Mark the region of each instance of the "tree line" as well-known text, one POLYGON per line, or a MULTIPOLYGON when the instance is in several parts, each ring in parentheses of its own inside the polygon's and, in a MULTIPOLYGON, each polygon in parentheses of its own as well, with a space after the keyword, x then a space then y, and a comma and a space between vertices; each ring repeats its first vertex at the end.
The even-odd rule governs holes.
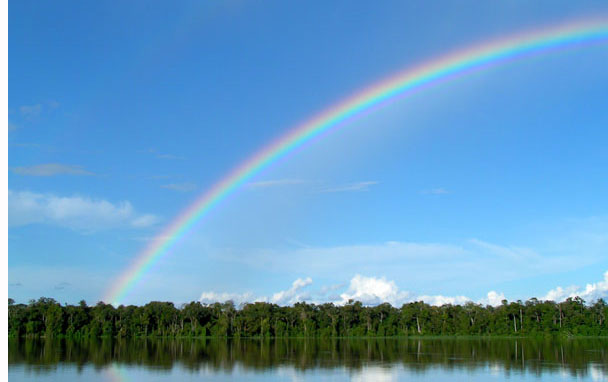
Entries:
POLYGON ((122 338, 137 337, 268 337, 371 337, 463 335, 516 336, 557 335, 608 336, 608 306, 602 298, 590 305, 577 296, 562 302, 531 300, 511 302, 505 300, 497 307, 475 304, 431 306, 421 301, 408 303, 398 308, 386 303, 374 306, 366 306, 357 301, 350 301, 345 305, 297 303, 292 306, 284 306, 263 302, 249 303, 236 307, 233 302, 206 304, 192 302, 176 307, 172 302, 151 302, 143 306, 125 305, 115 306, 101 302, 89 307, 84 300, 77 305, 61 304, 53 299, 44 297, 25 304, 17 304, 9 298, 8 316, 9 320, 8 330, 11 337, 69 337, 73 338, 116 337, 122 338))

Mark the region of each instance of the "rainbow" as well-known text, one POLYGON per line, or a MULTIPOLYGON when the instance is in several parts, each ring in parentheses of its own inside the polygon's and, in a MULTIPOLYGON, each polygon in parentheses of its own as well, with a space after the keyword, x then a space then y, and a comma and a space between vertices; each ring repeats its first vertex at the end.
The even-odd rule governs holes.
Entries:
POLYGON ((398 73, 359 92, 330 107, 324 111, 289 131, 245 161, 198 198, 165 228, 135 259, 125 272, 115 281, 103 300, 118 304, 156 262, 200 220, 224 199, 272 163, 297 148, 326 132, 350 121, 354 118, 423 87, 492 65, 536 54, 585 43, 603 42, 608 40, 608 19, 580 21, 546 29, 523 33, 454 52, 398 73))

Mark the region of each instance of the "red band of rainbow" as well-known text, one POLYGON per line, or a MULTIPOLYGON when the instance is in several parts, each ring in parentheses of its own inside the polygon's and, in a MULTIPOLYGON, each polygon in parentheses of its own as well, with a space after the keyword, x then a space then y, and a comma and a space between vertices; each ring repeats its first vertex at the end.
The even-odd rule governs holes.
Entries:
POLYGON ((523 57, 532 53, 538 53, 579 44, 608 41, 608 20, 599 20, 581 21, 543 30, 524 33, 490 42, 455 52, 399 73, 375 84, 336 104, 296 127, 249 158, 203 194, 171 222, 137 257, 124 273, 113 284, 103 299, 118 305, 124 297, 154 264, 161 257, 200 220, 222 200, 273 162, 326 131, 344 123, 370 109, 396 97, 405 95, 423 86, 460 74, 481 69, 489 65, 523 57))

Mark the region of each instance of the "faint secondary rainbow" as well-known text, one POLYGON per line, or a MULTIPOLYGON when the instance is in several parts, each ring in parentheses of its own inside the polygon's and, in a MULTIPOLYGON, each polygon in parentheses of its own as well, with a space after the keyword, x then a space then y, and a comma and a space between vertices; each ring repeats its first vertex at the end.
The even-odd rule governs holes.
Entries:
POLYGON ((428 85, 492 65, 533 54, 579 44, 603 41, 608 41, 608 19, 580 21, 547 29, 531 31, 492 41, 454 52, 398 73, 359 92, 330 107, 324 111, 289 131, 245 161, 198 198, 169 224, 137 257, 124 273, 114 282, 103 300, 118 304, 133 287, 152 266, 161 257, 202 218, 221 201, 269 165, 298 147, 327 131, 390 101, 428 85))

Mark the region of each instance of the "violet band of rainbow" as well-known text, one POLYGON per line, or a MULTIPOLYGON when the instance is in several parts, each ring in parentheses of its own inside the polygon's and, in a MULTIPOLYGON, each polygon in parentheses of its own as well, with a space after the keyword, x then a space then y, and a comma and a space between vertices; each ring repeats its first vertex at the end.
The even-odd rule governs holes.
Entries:
POLYGON ((482 69, 486 67, 535 54, 576 45, 608 41, 608 19, 593 19, 573 22, 555 27, 518 34, 454 52, 398 73, 363 90, 331 106, 324 111, 289 131, 245 161, 198 198, 169 224, 155 238, 135 259, 111 286, 102 300, 118 305, 126 295, 162 256, 199 221, 221 201, 269 165, 305 143, 309 142, 323 133, 345 123, 371 109, 398 97, 404 96, 424 86, 462 74, 482 69))

